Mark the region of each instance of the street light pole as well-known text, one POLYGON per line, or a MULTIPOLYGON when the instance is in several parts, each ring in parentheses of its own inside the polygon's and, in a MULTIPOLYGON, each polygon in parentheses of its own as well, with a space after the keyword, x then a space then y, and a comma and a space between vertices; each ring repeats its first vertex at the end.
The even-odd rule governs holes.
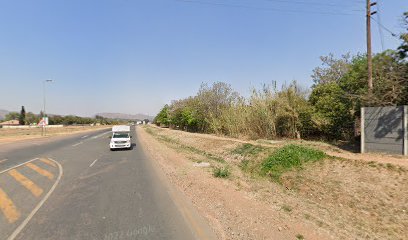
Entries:
MULTIPOLYGON (((43 83, 43 120, 44 122, 47 116, 46 115, 46 83, 48 82, 52 82, 52 80, 48 79, 49 80, 44 80, 43 83)), ((46 131, 45 122, 43 124, 43 133, 44 137, 46 135, 46 131)))

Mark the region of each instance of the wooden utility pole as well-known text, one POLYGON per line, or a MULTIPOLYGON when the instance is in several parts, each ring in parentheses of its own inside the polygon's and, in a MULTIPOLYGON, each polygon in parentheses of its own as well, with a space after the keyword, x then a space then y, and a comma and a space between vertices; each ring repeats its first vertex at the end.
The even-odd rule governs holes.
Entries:
POLYGON ((371 16, 375 14, 377 12, 371 12, 371 7, 377 4, 375 3, 377 2, 371 3, 371 0, 367 0, 366 13, 366 23, 367 43, 367 56, 368 84, 368 89, 371 94, 373 88, 372 69, 372 53, 371 34, 371 16))

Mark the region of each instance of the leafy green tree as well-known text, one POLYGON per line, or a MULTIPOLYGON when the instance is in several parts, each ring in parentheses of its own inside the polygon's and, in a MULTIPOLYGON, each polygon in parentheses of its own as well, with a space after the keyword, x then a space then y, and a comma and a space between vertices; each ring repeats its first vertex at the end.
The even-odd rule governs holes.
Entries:
POLYGON ((354 118, 350 111, 352 104, 349 98, 348 99, 345 92, 337 83, 333 82, 332 83, 322 84, 316 86, 313 90, 308 101, 313 105, 314 109, 313 121, 318 130, 326 136, 330 138, 334 138, 337 139, 350 137, 346 135, 353 133, 353 126, 354 118))
POLYGON ((19 125, 25 125, 25 122, 26 114, 24 106, 22 106, 19 117, 19 125))
POLYGON ((157 115, 154 120, 154 123, 159 126, 163 125, 164 126, 169 126, 170 122, 169 115, 169 106, 166 104, 160 111, 157 115))
POLYGON ((37 123, 39 122, 40 118, 39 116, 31 112, 27 112, 29 113, 26 113, 26 117, 25 121, 26 125, 38 124, 37 123))
POLYGON ((10 112, 5 116, 5 120, 7 121, 12 120, 18 120, 20 115, 20 113, 16 112, 10 112))

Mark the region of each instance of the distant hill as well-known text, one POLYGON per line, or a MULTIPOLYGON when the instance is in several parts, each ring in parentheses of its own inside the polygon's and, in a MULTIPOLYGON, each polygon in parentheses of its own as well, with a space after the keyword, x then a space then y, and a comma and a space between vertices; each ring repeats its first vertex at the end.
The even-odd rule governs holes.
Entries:
POLYGON ((0 120, 4 119, 7 114, 9 113, 9 111, 0 109, 0 120))
POLYGON ((133 114, 115 113, 98 113, 94 115, 96 115, 103 116, 101 117, 112 119, 116 119, 133 120, 141 120, 148 119, 151 121, 152 121, 154 117, 144 114, 133 114))

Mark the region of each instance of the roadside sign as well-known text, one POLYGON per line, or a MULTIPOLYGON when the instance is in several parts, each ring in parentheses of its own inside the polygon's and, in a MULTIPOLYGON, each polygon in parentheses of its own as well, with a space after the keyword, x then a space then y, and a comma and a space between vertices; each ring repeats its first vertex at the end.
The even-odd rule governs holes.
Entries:
POLYGON ((48 117, 43 117, 38 124, 40 126, 44 126, 48 125, 48 117))

